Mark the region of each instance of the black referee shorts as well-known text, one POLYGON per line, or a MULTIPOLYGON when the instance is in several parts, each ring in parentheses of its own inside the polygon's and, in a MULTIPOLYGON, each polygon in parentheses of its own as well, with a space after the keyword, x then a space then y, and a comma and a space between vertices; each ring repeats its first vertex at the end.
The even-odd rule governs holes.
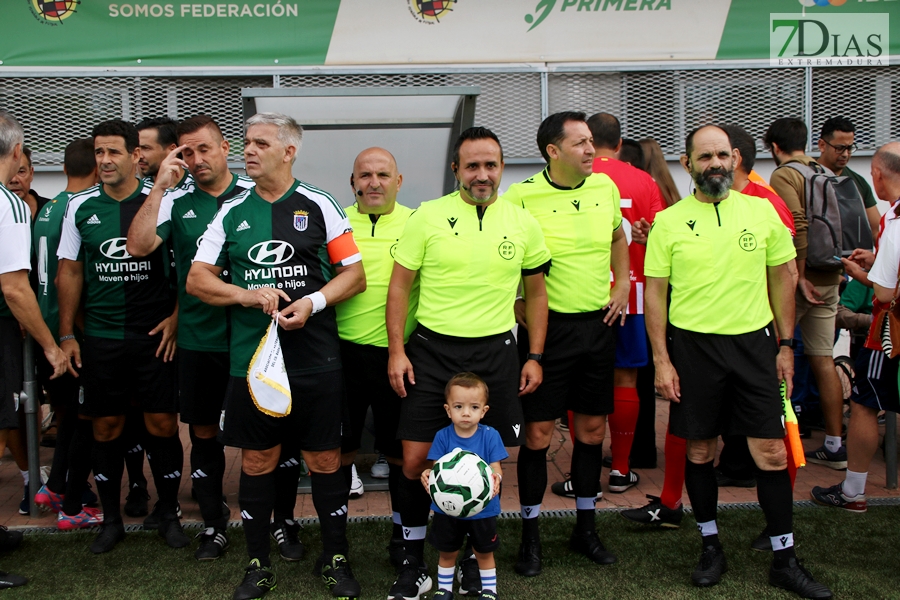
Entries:
POLYGON ((340 448, 341 441, 343 383, 341 370, 289 377, 292 401, 291 413, 283 417, 274 417, 261 412, 256 406, 250 393, 246 377, 230 377, 227 389, 221 439, 224 445, 253 450, 265 450, 287 442, 297 446, 306 451, 321 451, 340 448))
POLYGON ((177 395, 177 369, 174 361, 164 362, 162 357, 155 357, 160 341, 160 336, 124 340, 85 336, 82 346, 83 367, 80 378, 84 391, 84 402, 80 407, 80 413, 88 417, 124 416, 132 403, 136 403, 140 411, 147 413, 176 413, 178 408, 177 395))
POLYGON ((195 425, 218 425, 229 379, 229 354, 225 352, 205 352, 179 348, 177 355, 178 365, 179 404, 180 421, 195 425))
MULTIPOLYGON (((613 412, 614 371, 616 354, 615 328, 602 322, 607 311, 567 314, 550 311, 547 334, 543 356, 543 381, 536 391, 521 398, 526 423, 552 421, 565 416, 567 410, 586 415, 607 415, 613 412)), ((526 330, 520 327, 518 344, 520 357, 523 362, 530 346, 526 330)))
POLYGON ((391 387, 387 372, 389 355, 387 348, 369 345, 363 345, 341 340, 340 344, 346 397, 346 419, 342 439, 342 453, 357 451, 360 447, 362 434, 368 410, 371 405, 374 420, 376 449, 390 458, 402 458, 402 444, 397 438, 397 429, 400 418, 400 410, 401 400, 391 387))
POLYGON ((451 423, 444 408, 444 389, 450 378, 461 372, 473 372, 484 379, 489 389, 489 409, 482 422, 500 431, 504 446, 520 446, 524 439, 521 431, 523 422, 521 401, 518 396, 519 368, 515 340, 511 332, 479 338, 464 338, 442 335, 419 325, 410 337, 406 347, 406 354, 413 366, 416 385, 406 384, 407 397, 401 400, 401 415, 397 435, 399 439, 431 443, 436 433, 451 423))
POLYGON ((785 436, 782 404, 776 370, 777 341, 771 326, 745 334, 733 335, 706 334, 684 330, 670 325, 667 331, 668 351, 680 381, 681 402, 670 404, 669 431, 674 435, 691 440, 713 439, 721 435, 736 435, 767 439, 779 439, 785 436))
POLYGON ((16 319, 9 317, 0 317, 0 430, 7 429, 18 429, 19 423, 17 412, 18 406, 17 398, 23 387, 24 370, 23 361, 23 339, 20 327, 16 319))

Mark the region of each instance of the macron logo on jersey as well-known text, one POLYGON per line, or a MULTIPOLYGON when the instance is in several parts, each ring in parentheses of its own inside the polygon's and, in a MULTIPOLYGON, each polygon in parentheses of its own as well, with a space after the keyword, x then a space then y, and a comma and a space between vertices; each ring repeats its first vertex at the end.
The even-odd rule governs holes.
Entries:
POLYGON ((94 214, 87 220, 86 224, 101 224, 101 222, 99 218, 98 218, 96 214, 94 214))
POLYGON ((244 231, 250 229, 250 225, 248 224, 246 220, 245 220, 241 222, 236 229, 237 233, 238 232, 244 231))
POLYGON ((197 216, 191 208, 187 213, 184 214, 182 218, 185 219, 190 219, 197 218, 197 216))

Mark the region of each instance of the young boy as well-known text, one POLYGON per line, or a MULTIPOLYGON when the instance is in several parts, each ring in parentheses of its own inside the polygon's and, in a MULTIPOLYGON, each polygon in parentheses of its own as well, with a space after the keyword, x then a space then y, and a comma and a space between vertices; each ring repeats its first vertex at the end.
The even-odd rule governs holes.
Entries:
MULTIPOLYGON (((468 534, 478 563, 482 587, 480 600, 497 600, 495 563, 493 553, 500 545, 495 523, 500 512, 499 490, 502 477, 500 461, 509 456, 496 429, 479 424, 488 409, 488 386, 479 376, 468 372, 453 376, 445 387, 445 408, 452 424, 436 434, 427 458, 433 461, 456 448, 472 452, 488 463, 493 471, 492 499, 482 512, 470 517, 456 518, 446 515, 433 503, 434 516, 429 540, 440 553, 438 572, 438 590, 433 596, 433 600, 453 600, 453 581, 458 551, 468 534)), ((431 469, 425 469, 420 479, 427 490, 431 469)))

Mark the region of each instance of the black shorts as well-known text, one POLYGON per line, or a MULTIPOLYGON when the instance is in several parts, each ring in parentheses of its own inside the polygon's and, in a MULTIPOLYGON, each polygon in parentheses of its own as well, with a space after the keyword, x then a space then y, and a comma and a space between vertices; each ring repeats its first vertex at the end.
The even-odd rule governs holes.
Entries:
POLYGON ((667 332, 668 351, 680 381, 681 402, 670 404, 669 430, 673 435, 691 440, 713 439, 721 435, 736 435, 767 439, 781 439, 785 435, 782 403, 776 371, 777 339, 771 326, 750 333, 735 335, 706 334, 684 330, 670 325, 667 332))
POLYGON ((459 373, 469 371, 483 377, 489 389, 489 409, 482 422, 498 430, 505 446, 519 446, 525 441, 521 427, 523 422, 521 402, 518 397, 519 369, 515 340, 511 332, 480 338, 463 338, 441 335, 419 325, 410 337, 406 347, 406 354, 413 366, 416 385, 406 384, 407 397, 401 400, 401 415, 397 435, 399 439, 431 443, 436 433, 451 423, 444 408, 444 389, 450 378, 459 373))
POLYGON ((67 372, 55 379, 50 379, 54 371, 38 343, 34 343, 34 353, 38 378, 40 384, 46 392, 50 404, 55 407, 60 406, 69 407, 73 410, 78 410, 79 391, 81 383, 80 378, 76 378, 67 372))
POLYGON ((500 542, 497 530, 497 517, 491 517, 480 519, 460 519, 451 517, 442 513, 434 512, 429 538, 430 543, 440 552, 454 552, 459 550, 465 541, 466 535, 468 535, 474 550, 480 553, 490 553, 495 551, 499 548, 500 542))
POLYGON ((23 338, 19 324, 14 318, 6 317, 0 317, 0 430, 7 429, 18 429, 19 421, 17 413, 18 407, 18 397, 23 388, 24 369, 23 364, 23 338))
POLYGON ((80 408, 80 414, 89 417, 121 416, 129 412, 129 405, 134 404, 144 413, 177 413, 177 369, 174 361, 166 362, 155 356, 160 343, 159 336, 124 340, 85 336, 82 346, 82 357, 83 367, 80 378, 84 391, 84 401, 80 408))
POLYGON ((177 352, 180 421, 194 425, 218 425, 229 379, 229 354, 225 352, 208 352, 181 349, 177 352))
MULTIPOLYGON (((614 411, 613 397, 616 350, 615 327, 610 327, 602 321, 607 311, 570 314, 558 313, 550 311, 547 334, 543 356, 543 382, 534 393, 521 397, 526 422, 547 422, 564 416, 567 410, 586 415, 608 415, 614 411)), ((523 362, 528 351, 528 337, 523 328, 519 331, 519 353, 523 362)))
POLYGON ((391 387, 387 372, 389 354, 387 348, 353 343, 341 340, 340 344, 346 399, 346 418, 342 439, 342 453, 356 451, 360 448, 362 435, 369 406, 371 406, 374 420, 376 449, 387 456, 398 459, 402 457, 402 444, 397 438, 397 428, 400 418, 400 399, 391 387))
POLYGON ((291 413, 283 417, 273 417, 262 412, 255 406, 245 377, 230 377, 226 393, 221 440, 227 446, 256 450, 265 450, 287 442, 306 451, 323 451, 341 447, 341 435, 343 386, 341 370, 327 372, 289 377, 292 401, 291 413))
POLYGON ((877 351, 863 347, 859 352, 855 365, 855 376, 853 384, 851 401, 878 411, 883 410, 895 412, 900 412, 900 399, 898 399, 898 364, 900 364, 900 356, 890 360, 883 351, 877 351))

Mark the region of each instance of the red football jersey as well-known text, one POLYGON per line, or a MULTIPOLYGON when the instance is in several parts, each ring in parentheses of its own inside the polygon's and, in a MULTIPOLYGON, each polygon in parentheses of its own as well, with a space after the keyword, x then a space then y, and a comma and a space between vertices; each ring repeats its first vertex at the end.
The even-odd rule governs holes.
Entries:
POLYGON ((769 199, 785 226, 790 230, 792 237, 796 235, 795 225, 794 224, 793 215, 782 198, 769 189, 752 181, 750 181, 741 192, 747 195, 769 199))
POLYGON ((643 218, 652 223, 656 213, 662 210, 665 206, 657 184, 649 174, 626 163, 612 158, 598 157, 593 161, 593 172, 607 174, 613 181, 619 190, 621 201, 622 223, 629 245, 630 273, 631 286, 627 314, 644 314, 643 297, 645 282, 644 272, 645 244, 631 244, 631 224, 643 218))

